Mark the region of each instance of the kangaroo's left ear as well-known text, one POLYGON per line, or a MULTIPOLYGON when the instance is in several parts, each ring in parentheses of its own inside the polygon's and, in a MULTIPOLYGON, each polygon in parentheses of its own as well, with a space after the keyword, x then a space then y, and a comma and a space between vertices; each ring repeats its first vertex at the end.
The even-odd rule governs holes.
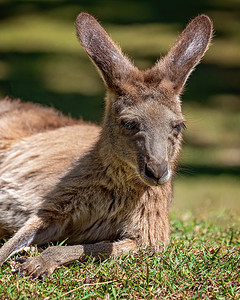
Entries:
POLYGON ((213 29, 212 23, 209 17, 205 15, 199 15, 190 22, 185 29, 178 38, 166 56, 161 60, 153 67, 154 71, 159 68, 159 71, 164 74, 162 75, 172 83, 177 94, 181 92, 188 77, 193 70, 195 66, 199 63, 204 54, 208 48, 212 37, 213 29))

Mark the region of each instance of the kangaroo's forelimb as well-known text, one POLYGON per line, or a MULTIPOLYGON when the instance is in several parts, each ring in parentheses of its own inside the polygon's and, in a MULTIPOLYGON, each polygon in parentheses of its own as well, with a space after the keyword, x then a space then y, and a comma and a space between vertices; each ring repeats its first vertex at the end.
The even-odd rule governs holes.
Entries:
POLYGON ((123 254, 131 250, 137 250, 137 245, 135 241, 130 239, 126 239, 121 241, 115 242, 103 242, 92 244, 79 245, 71 246, 56 246, 50 247, 44 251, 39 256, 20 259, 20 261, 24 263, 20 267, 20 273, 23 275, 32 277, 33 279, 38 278, 49 275, 59 266, 68 264, 72 262, 85 256, 91 256, 97 259, 105 258, 109 256, 118 256, 123 254))

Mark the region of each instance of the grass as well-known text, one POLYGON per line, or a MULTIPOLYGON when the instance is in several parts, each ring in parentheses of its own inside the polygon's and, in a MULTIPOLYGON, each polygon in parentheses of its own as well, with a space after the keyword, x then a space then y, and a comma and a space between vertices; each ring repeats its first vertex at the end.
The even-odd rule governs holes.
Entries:
POLYGON ((108 259, 99 263, 90 257, 87 262, 76 262, 69 266, 60 268, 44 281, 34 281, 28 278, 23 278, 16 274, 11 273, 11 261, 5 264, 0 271, 0 282, 1 286, 0 295, 1 299, 114 299, 201 299, 238 299, 240 295, 240 277, 239 273, 240 261, 239 227, 235 226, 223 230, 218 226, 202 221, 198 221, 192 217, 188 218, 185 217, 177 221, 172 221, 172 232, 171 243, 163 252, 154 254, 148 249, 143 249, 134 254, 130 253, 120 258, 108 259))
MULTIPOLYGON (((176 219, 180 218, 184 215, 189 213, 193 216, 198 216, 198 218, 207 220, 212 219, 213 222, 223 226, 221 227, 227 226, 231 215, 240 216, 240 211, 239 201, 240 197, 239 178, 229 175, 217 175, 213 176, 209 175, 199 176, 190 175, 188 176, 180 176, 175 180, 174 197, 171 209, 172 213, 176 216, 176 219)), ((240 224, 240 218, 239 216, 238 221, 240 224)))

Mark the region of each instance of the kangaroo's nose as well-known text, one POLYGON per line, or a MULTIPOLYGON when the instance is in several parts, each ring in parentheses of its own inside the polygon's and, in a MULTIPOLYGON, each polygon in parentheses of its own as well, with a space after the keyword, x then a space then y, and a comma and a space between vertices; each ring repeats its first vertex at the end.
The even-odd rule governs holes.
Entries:
POLYGON ((168 174, 168 166, 167 162, 163 162, 161 163, 156 164, 152 163, 146 163, 145 168, 145 175, 150 178, 153 179, 158 182, 160 179, 161 178, 166 177, 168 174))

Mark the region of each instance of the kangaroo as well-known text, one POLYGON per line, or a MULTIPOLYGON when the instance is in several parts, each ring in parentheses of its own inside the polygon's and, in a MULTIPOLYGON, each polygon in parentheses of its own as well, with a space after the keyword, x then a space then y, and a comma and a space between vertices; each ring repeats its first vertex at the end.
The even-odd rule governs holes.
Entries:
POLYGON ((64 116, 52 109, 29 103, 22 103, 18 100, 3 99, 0 103, 0 237, 13 236, 0 248, 0 264, 29 244, 39 245, 66 239, 69 245, 49 247, 38 256, 21 259, 21 273, 35 278, 51 274, 57 266, 69 263, 85 255, 99 258, 111 255, 117 256, 138 248, 148 246, 156 253, 169 243, 170 228, 168 214, 173 192, 172 184, 182 140, 182 131, 185 126, 185 120, 182 114, 180 97, 187 79, 194 67, 198 64, 208 47, 212 36, 212 23, 208 16, 200 15, 191 21, 175 42, 166 56, 161 59, 151 68, 144 71, 138 70, 113 41, 95 18, 86 13, 79 13, 76 22, 77 35, 84 49, 99 70, 106 86, 106 103, 102 127, 64 116))

